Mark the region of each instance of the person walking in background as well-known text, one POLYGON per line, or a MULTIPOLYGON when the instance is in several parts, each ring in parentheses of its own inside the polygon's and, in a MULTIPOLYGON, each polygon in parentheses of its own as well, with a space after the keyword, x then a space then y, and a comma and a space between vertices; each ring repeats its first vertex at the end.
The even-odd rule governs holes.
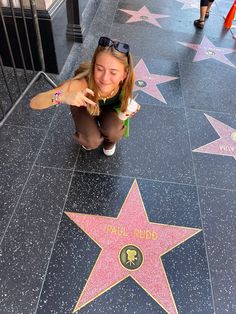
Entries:
POLYGON ((128 125, 128 118, 134 115, 141 107, 132 99, 132 94, 134 83, 134 72, 132 58, 130 53, 128 44, 113 40, 107 37, 100 37, 98 44, 91 61, 82 63, 79 68, 75 72, 75 76, 71 79, 66 81, 56 88, 46 92, 41 93, 32 98, 30 105, 32 109, 45 109, 58 104, 64 103, 71 106, 71 111, 75 126, 76 131, 74 137, 77 142, 86 150, 94 149, 102 144, 104 154, 110 156, 114 154, 116 147, 116 143, 124 136, 127 131, 128 125), (130 107, 132 102, 133 111, 127 111, 130 107))
POLYGON ((194 21, 195 28, 196 27, 202 29, 204 28, 205 19, 207 19, 209 17, 210 11, 211 6, 214 1, 215 0, 201 0, 200 5, 200 18, 194 21))

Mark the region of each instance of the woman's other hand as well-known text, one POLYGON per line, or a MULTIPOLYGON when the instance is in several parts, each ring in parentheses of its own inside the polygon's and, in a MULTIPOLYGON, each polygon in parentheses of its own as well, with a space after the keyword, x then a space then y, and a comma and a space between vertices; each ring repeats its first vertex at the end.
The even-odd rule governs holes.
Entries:
POLYGON ((67 103, 69 105, 76 106, 78 107, 85 106, 85 107, 89 104, 93 106, 94 106, 98 105, 86 96, 90 95, 94 96, 94 93, 91 89, 87 88, 83 89, 85 90, 77 91, 73 91, 75 90, 64 92, 62 93, 60 99, 63 103, 67 103))

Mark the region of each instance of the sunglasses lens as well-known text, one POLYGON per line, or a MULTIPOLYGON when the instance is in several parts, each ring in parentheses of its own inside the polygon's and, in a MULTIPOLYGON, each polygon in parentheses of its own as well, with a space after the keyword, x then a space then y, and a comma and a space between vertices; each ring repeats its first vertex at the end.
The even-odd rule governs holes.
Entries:
POLYGON ((120 52, 127 54, 129 53, 129 45, 125 43, 123 43, 117 42, 115 46, 116 50, 118 50, 120 52))
POLYGON ((98 44, 99 45, 104 47, 109 46, 112 44, 111 38, 110 40, 108 37, 100 37, 98 44))
POLYGON ((100 37, 98 44, 100 46, 105 47, 109 47, 114 46, 114 47, 116 50, 125 54, 128 55, 129 51, 129 45, 125 43, 115 42, 109 38, 107 37, 100 37))

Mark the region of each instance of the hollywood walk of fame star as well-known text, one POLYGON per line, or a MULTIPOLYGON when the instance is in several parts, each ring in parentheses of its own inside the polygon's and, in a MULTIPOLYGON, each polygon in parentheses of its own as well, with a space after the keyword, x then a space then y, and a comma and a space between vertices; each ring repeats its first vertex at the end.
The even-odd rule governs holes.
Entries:
POLYGON ((144 59, 140 59, 134 69, 135 73, 137 79, 136 79, 133 91, 142 91, 157 99, 162 102, 166 104, 166 102, 164 98, 159 90, 156 85, 159 84, 171 81, 172 80, 178 79, 178 77, 165 76, 163 75, 151 74, 147 68, 143 60, 144 59))
POLYGON ((145 6, 143 6, 139 11, 135 11, 123 9, 119 9, 119 10, 133 16, 125 23, 130 23, 144 21, 148 23, 150 23, 156 26, 161 28, 161 26, 157 20, 155 19, 166 18, 164 17, 169 17, 169 15, 164 15, 151 13, 147 7, 145 6))
POLYGON ((226 58, 225 55, 231 53, 236 52, 236 50, 235 49, 227 48, 216 47, 206 36, 204 36, 201 43, 199 44, 200 45, 191 43, 179 42, 178 43, 183 45, 196 51, 195 58, 194 56, 193 62, 195 62, 207 59, 214 59, 235 68, 235 65, 226 58))
POLYGON ((194 8, 199 9, 199 0, 175 0, 184 4, 182 8, 181 7, 182 11, 184 9, 190 9, 194 8))
POLYGON ((220 137, 216 140, 200 147, 193 150, 193 152, 197 152, 204 153, 219 155, 228 156, 234 157, 236 160, 236 130, 214 118, 206 114, 205 115, 208 120, 220 137))
POLYGON ((101 251, 84 288, 74 309, 75 312, 126 278, 130 276, 169 314, 176 314, 177 310, 170 286, 163 266, 161 257, 165 254, 201 231, 200 229, 155 223, 149 222, 146 212, 136 180, 135 179, 117 218, 67 212, 66 215, 86 233, 95 242, 101 247, 101 251))

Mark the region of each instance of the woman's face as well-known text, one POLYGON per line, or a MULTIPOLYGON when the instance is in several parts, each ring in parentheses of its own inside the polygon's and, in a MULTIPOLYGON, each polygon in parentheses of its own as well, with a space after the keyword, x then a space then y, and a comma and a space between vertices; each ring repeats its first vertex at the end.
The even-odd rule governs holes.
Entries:
POLYGON ((113 90, 118 89, 119 85, 119 83, 125 79, 127 75, 127 73, 125 69, 125 67, 117 58, 113 56, 108 52, 102 52, 97 55, 97 56, 95 64, 94 77, 96 83, 102 96, 109 96, 109 94, 111 94, 113 90))

